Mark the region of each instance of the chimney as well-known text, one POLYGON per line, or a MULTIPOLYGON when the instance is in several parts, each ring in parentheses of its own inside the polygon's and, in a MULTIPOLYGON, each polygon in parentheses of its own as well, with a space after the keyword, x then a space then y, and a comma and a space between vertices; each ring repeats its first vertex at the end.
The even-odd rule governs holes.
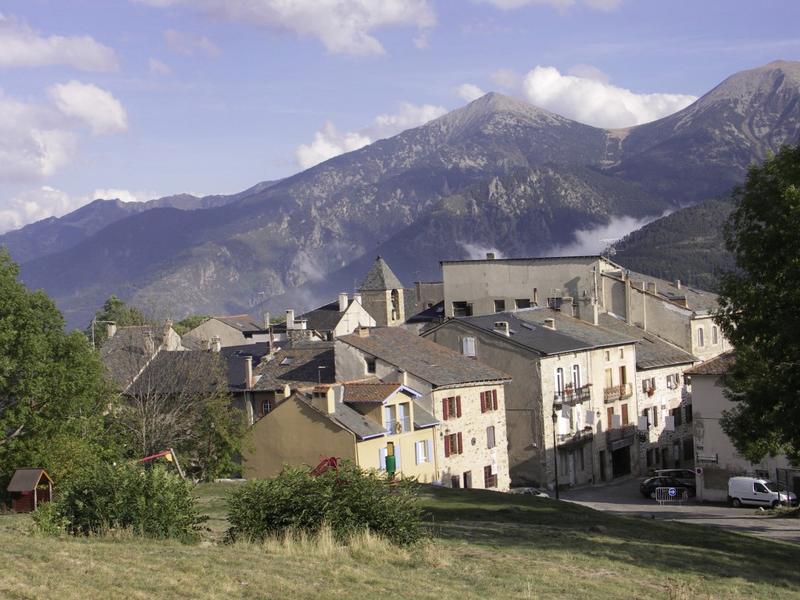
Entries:
POLYGON ((221 352, 221 339, 219 336, 215 336, 211 338, 211 348, 213 352, 217 352, 217 353, 221 352))
POLYGON ((596 326, 599 324, 599 309, 597 304, 593 302, 592 307, 592 324, 596 326))
POLYGON ((561 299, 560 313, 561 312, 569 316, 574 316, 574 306, 573 297, 566 296, 561 299))
POLYGON ((164 323, 164 328, 165 332, 167 332, 172 328, 173 324, 173 320, 171 319, 166 319, 164 323))
POLYGON ((204 349, 210 351, 211 349, 211 340, 207 339, 203 339, 201 343, 203 344, 204 349))
POLYGON ((657 287, 655 282, 648 282, 647 285, 647 292, 651 293, 652 294, 657 294, 657 287))
POLYGON ((348 306, 348 296, 347 292, 342 292, 338 294, 339 312, 345 312, 348 306))
POLYGON ((487 252, 486 255, 486 260, 494 260, 495 258, 495 253, 493 252, 487 252))
POLYGON ((117 329, 117 326, 115 322, 110 322, 106 323, 106 330, 107 338, 109 339, 113 338, 116 333, 117 329))
POLYGON ((556 329, 555 320, 554 318, 546 318, 544 321, 544 327, 549 329, 554 330, 556 329))
POLYGON ((680 279, 676 279, 674 284, 675 286, 678 290, 682 289, 682 284, 680 279))
POLYGON ((362 296, 360 293, 356 293, 353 295, 353 299, 354 301, 360 303, 358 304, 362 304, 362 296))
POLYGON ((403 369, 398 369, 398 382, 402 385, 407 385, 407 372, 403 369))
POLYGON ((508 337, 510 336, 509 325, 508 321, 499 321, 494 323, 493 328, 495 332, 508 337))
POLYGON ((245 379, 244 384, 247 389, 251 389, 254 385, 253 376, 253 356, 245 356, 245 379))
POLYGON ((369 337, 369 328, 367 327, 363 327, 364 326, 357 328, 355 332, 359 337, 366 338, 364 337, 369 337))
POLYGON ((286 329, 289 330, 294 329, 295 317, 294 310, 289 308, 286 312, 286 329))
POLYGON ((269 329, 271 322, 271 317, 270 312, 265 312, 263 315, 263 323, 264 329, 269 329))

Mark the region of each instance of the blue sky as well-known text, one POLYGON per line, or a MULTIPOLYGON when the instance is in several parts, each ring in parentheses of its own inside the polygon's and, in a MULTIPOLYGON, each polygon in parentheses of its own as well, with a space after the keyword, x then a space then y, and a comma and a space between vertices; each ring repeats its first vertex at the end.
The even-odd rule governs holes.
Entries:
POLYGON ((234 193, 263 180, 286 176, 327 157, 420 124, 489 90, 505 92, 593 125, 622 128, 676 111, 732 73, 777 59, 800 59, 800 3, 792 1, 506 0, 300 0, 288 4, 277 0, 4 0, 0 12, 0 232, 49 215, 61 215, 98 196, 142 200, 175 193, 234 193))

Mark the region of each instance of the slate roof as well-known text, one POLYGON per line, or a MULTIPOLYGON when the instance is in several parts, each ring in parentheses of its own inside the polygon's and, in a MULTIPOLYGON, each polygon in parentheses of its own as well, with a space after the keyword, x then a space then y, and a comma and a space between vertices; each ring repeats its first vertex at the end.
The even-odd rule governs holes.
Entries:
POLYGON ((345 429, 355 434, 358 438, 362 440, 387 434, 384 428, 381 424, 367 418, 354 409, 342 403, 337 403, 333 414, 320 411, 312 405, 311 399, 302 393, 297 395, 298 400, 345 429))
POLYGON ((165 333, 163 326, 144 325, 119 327, 114 336, 105 341, 100 351, 100 357, 111 379, 123 389, 127 387, 158 351, 164 341, 165 333))
POLYGON ((52 484, 52 480, 43 468, 19 468, 14 473, 7 487, 7 492, 25 492, 34 490, 40 480, 43 476, 52 484))
POLYGON ((438 387, 486 381, 496 381, 509 380, 510 376, 500 371, 457 353, 428 339, 417 336, 401 328, 382 327, 369 329, 369 335, 365 337, 355 334, 340 337, 339 340, 397 367, 438 387))
POLYGON ((686 374, 693 375, 724 375, 732 368, 736 361, 736 356, 735 351, 731 350, 712 359, 705 361, 691 369, 686 371, 686 374))
POLYGON ((225 363, 220 354, 210 351, 162 351, 154 358, 130 386, 126 393, 131 396, 143 396, 151 394, 206 394, 215 390, 223 383, 227 384, 225 363))
POLYGON ((224 323, 243 333, 257 332, 263 330, 263 326, 255 321, 248 314, 243 314, 241 315, 211 317, 224 323))
MULTIPOLYGON (((344 313, 339 311, 339 304, 337 300, 296 317, 297 320, 307 320, 307 328, 313 330, 321 332, 326 332, 334 330, 341 320, 344 313)), ((348 302, 348 308, 352 302, 352 298, 348 302)))
POLYGON ((296 342, 283 348, 274 354, 270 359, 263 362, 253 371, 257 378, 254 390, 282 390, 285 385, 295 386, 302 385, 317 385, 321 374, 321 383, 333 383, 335 379, 335 362, 332 342, 296 342))
MULTIPOLYGON (((624 335, 604 329, 565 315, 555 310, 540 307, 474 317, 459 317, 454 320, 494 333, 494 323, 505 321, 509 323, 510 340, 542 355, 552 355, 631 343, 638 341, 630 335, 624 335), (546 318, 554 318, 556 330, 545 327, 544 323, 546 318)), ((503 334, 496 333, 498 337, 506 338, 503 334)))
POLYGON ((444 301, 441 301, 422 311, 407 318, 406 323, 427 323, 443 319, 444 317, 444 301))
MULTIPOLYGON (((698 313, 709 313, 715 311, 718 307, 718 295, 711 292, 701 290, 682 284, 680 289, 677 288, 674 281, 670 281, 640 273, 627 270, 633 286, 641 289, 641 283, 654 283, 656 287, 656 295, 664 299, 679 302, 682 297, 686 299, 688 309, 698 313)), ((621 277, 622 271, 616 272, 612 271, 604 273, 621 277)))
POLYGON ((670 366, 690 364, 699 361, 696 357, 664 340, 637 327, 629 325, 622 320, 609 314, 601 313, 598 320, 600 326, 624 335, 638 339, 636 347, 636 365, 638 370, 643 370, 670 366))
POLYGON ((359 291, 382 291, 396 289, 403 289, 403 285, 382 257, 378 256, 359 287, 359 291))

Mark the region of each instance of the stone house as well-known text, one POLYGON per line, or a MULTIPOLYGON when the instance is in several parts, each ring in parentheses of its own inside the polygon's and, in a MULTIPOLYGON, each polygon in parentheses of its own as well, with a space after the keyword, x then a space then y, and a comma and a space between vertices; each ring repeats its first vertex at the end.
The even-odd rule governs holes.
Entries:
POLYGON ((361 297, 361 302, 366 310, 374 319, 377 325, 383 327, 393 327, 401 325, 406 320, 406 291, 400 281, 383 258, 378 256, 359 286, 358 293, 361 297))
POLYGON ((249 478, 261 478, 275 476, 285 464, 314 466, 329 455, 350 460, 365 469, 386 470, 387 455, 395 455, 397 476, 417 478, 421 482, 430 483, 436 480, 438 472, 435 444, 437 420, 419 404, 420 393, 399 383, 352 382, 343 384, 321 385, 294 393, 253 426, 250 446, 243 455, 244 475, 249 478))
POLYGON ((506 390, 506 415, 511 479, 515 485, 553 486, 555 482, 554 446, 557 450, 559 485, 576 485, 607 481, 639 470, 635 425, 637 412, 635 391, 635 338, 604 329, 551 309, 531 308, 491 315, 453 318, 422 335, 471 358, 508 372, 512 379, 506 390))
POLYGON ((100 356, 109 377, 122 393, 132 384, 153 359, 163 352, 181 351, 185 349, 181 338, 173 328, 171 321, 167 321, 162 325, 150 325, 117 327, 114 323, 107 324, 107 338, 100 350, 100 356))
POLYGON ((329 303, 302 314, 295 319, 294 310, 287 310, 287 317, 285 321, 272 327, 271 331, 274 340, 279 342, 291 338, 296 339, 300 338, 325 340, 330 341, 337 337, 351 333, 360 327, 372 327, 376 325, 375 320, 362 304, 362 297, 356 293, 351 299, 346 292, 341 292, 338 297, 337 301, 329 303))
POLYGON ((800 469, 792 467, 785 455, 766 456, 758 463, 752 463, 737 452, 732 442, 722 428, 721 419, 724 411, 732 409, 734 404, 725 396, 725 375, 736 362, 735 352, 731 351, 704 362, 686 371, 692 382, 692 397, 695 463, 697 468, 697 496, 702 501, 722 502, 727 500, 727 485, 729 477, 741 475, 755 476, 778 482, 800 496, 800 469))
POLYGON ((268 341, 264 325, 256 322, 248 315, 234 315, 232 316, 216 316, 208 318, 202 323, 182 336, 183 342, 186 347, 195 350, 215 349, 212 346, 220 347, 239 346, 252 343, 268 341))
POLYGON ((401 328, 359 329, 355 334, 336 339, 334 352, 337 378, 344 381, 373 377, 385 382, 398 382, 421 393, 418 403, 440 423, 440 428, 433 449, 437 457, 437 481, 448 487, 469 487, 507 490, 510 484, 508 465, 504 388, 509 379, 506 373, 477 361, 465 360, 460 354, 424 338, 419 337, 401 328))

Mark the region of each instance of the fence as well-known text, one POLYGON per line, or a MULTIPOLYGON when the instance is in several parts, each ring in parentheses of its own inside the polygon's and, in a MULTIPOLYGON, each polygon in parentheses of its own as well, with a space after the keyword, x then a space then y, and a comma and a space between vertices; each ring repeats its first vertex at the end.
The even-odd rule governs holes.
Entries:
POLYGON ((656 500, 660 505, 671 504, 682 504, 688 500, 688 492, 685 488, 665 487, 659 487, 655 489, 656 500))

